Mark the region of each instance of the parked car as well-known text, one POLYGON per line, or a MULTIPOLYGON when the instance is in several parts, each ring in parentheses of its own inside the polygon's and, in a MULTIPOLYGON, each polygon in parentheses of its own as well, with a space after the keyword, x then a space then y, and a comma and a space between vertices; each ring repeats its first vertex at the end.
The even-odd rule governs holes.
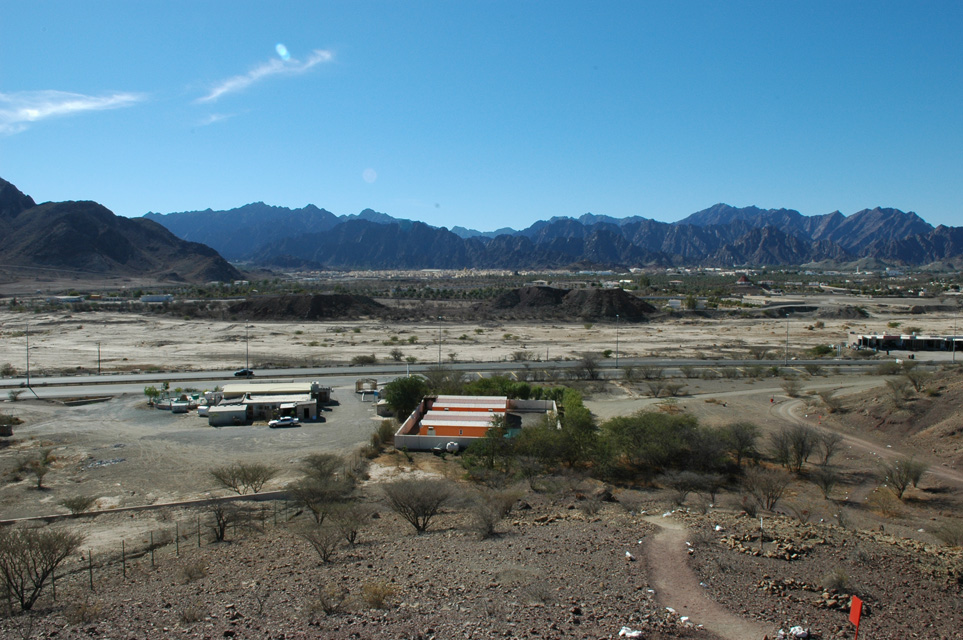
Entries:
POLYGON ((250 369, 244 368, 246 369, 241 369, 234 372, 234 377, 243 377, 250 378, 254 376, 254 371, 250 369))
POLYGON ((277 419, 269 421, 268 426, 271 428, 283 428, 300 426, 300 422, 297 418, 289 416, 284 416, 277 419))

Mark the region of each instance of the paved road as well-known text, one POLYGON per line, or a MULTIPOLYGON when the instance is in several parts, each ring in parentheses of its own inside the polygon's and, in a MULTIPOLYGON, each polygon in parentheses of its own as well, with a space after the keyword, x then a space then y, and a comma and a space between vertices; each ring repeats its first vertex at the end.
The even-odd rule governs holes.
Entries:
MULTIPOLYGON (((207 388, 248 379, 234 377, 232 371, 189 371, 185 372, 159 372, 69 376, 31 377, 29 386, 38 397, 60 397, 126 393, 140 393, 145 386, 169 383, 172 387, 183 386, 207 388)), ((256 381, 285 380, 319 380, 331 386, 340 386, 364 377, 378 377, 382 383, 410 373, 425 373, 435 365, 378 364, 369 366, 344 366, 340 367, 275 369, 260 371, 252 380, 256 381)), ((756 366, 786 366, 783 359, 767 360, 675 359, 619 359, 617 367, 614 357, 599 362, 599 377, 614 377, 617 371, 626 367, 655 367, 664 369, 666 374, 680 374, 680 367, 714 368, 756 366)), ((512 375, 528 370, 571 370, 582 366, 582 362, 569 360, 542 362, 482 362, 445 364, 445 366, 469 376, 474 375, 482 376, 495 374, 512 375)), ((831 366, 857 370, 877 367, 880 361, 835 360, 794 360, 789 362, 794 368, 808 365, 831 366)), ((26 378, 7 378, 0 381, 0 390, 26 388, 26 378)))

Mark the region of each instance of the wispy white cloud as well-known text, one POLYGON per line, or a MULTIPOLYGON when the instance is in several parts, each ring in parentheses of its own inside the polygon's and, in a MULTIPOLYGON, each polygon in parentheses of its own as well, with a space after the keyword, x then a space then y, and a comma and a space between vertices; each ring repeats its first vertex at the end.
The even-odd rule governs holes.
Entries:
POLYGON ((45 119, 69 115, 89 111, 97 111, 120 108, 130 106, 146 99, 146 95, 134 93, 114 93, 106 95, 95 96, 52 90, 26 92, 0 93, 0 134, 9 134, 21 132, 34 123, 45 119))
POLYGON ((235 114, 230 114, 214 113, 216 114, 211 114, 202 119, 198 124, 198 126, 207 126, 234 117, 235 114))
POLYGON ((314 50, 304 62, 293 59, 285 60, 279 58, 273 59, 259 65, 247 73, 226 79, 211 89, 208 93, 196 101, 202 103, 215 101, 226 94, 240 91, 264 79, 279 75, 300 75, 321 63, 330 61, 333 57, 331 52, 324 50, 314 50))

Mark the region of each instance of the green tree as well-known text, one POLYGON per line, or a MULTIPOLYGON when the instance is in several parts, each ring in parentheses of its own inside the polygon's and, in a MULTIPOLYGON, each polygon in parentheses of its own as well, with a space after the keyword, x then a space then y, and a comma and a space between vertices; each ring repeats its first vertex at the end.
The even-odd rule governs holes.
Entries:
POLYGON ((393 411, 400 421, 404 421, 415 409, 429 391, 428 385, 424 379, 415 376, 398 378, 384 386, 380 396, 385 399, 389 407, 393 411))

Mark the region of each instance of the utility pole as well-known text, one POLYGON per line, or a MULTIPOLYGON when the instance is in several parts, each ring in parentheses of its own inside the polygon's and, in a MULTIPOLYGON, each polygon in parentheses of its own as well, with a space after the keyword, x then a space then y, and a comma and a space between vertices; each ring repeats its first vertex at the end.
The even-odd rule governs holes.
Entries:
POLYGON ((249 327, 245 325, 245 332, 246 352, 245 369, 249 369, 249 327))
POLYGON ((955 357, 956 347, 957 321, 958 317, 958 313, 955 313, 954 318, 954 328, 952 342, 952 362, 955 363, 956 359, 955 357))
POLYGON ((616 314, 617 325, 616 328, 616 357, 615 364, 617 370, 619 366, 619 337, 620 319, 620 315, 616 314))
POLYGON ((26 349, 26 384, 29 389, 30 386, 30 379, 29 356, 29 324, 28 321, 25 325, 26 349))
POLYGON ((441 322, 441 318, 439 315, 438 319, 439 323, 438 332, 438 366, 441 367, 441 356, 442 334, 441 322))
POLYGON ((789 362, 789 315, 787 311, 786 320, 786 336, 785 359, 785 366, 788 366, 789 362))
POLYGON ((98 375, 101 375, 101 342, 99 341, 97 342, 98 352, 98 375))

